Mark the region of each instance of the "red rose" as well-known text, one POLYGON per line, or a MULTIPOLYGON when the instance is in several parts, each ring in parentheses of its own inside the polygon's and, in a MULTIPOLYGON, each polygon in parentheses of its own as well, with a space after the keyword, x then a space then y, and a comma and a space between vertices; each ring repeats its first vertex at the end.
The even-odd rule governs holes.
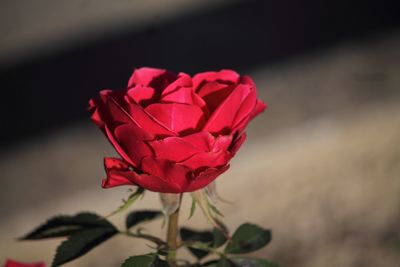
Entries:
POLYGON ((17 262, 12 260, 7 260, 5 266, 3 267, 46 267, 45 263, 39 262, 41 263, 33 263, 29 264, 17 262))
POLYGON ((104 162, 107 178, 103 180, 102 186, 106 188, 122 185, 137 185, 154 192, 172 193, 191 192, 206 186, 229 167, 229 162, 246 138, 244 130, 249 121, 265 109, 265 104, 257 98, 255 84, 249 76, 242 76, 231 70, 222 70, 218 72, 204 72, 191 77, 184 73, 174 74, 163 69, 141 68, 135 70, 128 83, 127 89, 116 91, 102 90, 99 97, 90 100, 89 107, 93 113, 91 118, 101 129, 122 158, 105 158, 104 162))

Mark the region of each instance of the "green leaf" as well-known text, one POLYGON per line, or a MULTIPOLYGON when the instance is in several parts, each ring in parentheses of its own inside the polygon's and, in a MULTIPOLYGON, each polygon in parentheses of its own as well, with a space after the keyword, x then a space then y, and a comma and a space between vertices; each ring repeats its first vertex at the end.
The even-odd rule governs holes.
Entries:
POLYGON ((103 242, 107 240, 113 236, 119 231, 113 226, 111 227, 105 227, 91 228, 80 231, 72 235, 66 240, 61 243, 58 247, 53 262, 51 266, 56 267, 75 259, 85 254, 92 249, 103 242))
POLYGON ((124 204, 118 207, 118 209, 110 213, 109 215, 105 216, 107 218, 123 211, 129 208, 138 198, 144 194, 144 189, 140 187, 138 187, 137 190, 130 195, 127 200, 124 200, 124 204))
POLYGON ((114 227, 108 221, 97 215, 92 213, 80 213, 74 216, 67 216, 65 215, 53 217, 43 224, 31 232, 24 236, 19 239, 23 240, 34 240, 47 238, 68 236, 87 228, 102 227, 114 227))
MULTIPOLYGON (((195 241, 203 243, 207 243, 211 245, 212 245, 213 241, 213 233, 209 231, 197 231, 187 228, 181 228, 180 231, 181 239, 184 241, 195 241)), ((201 259, 208 255, 209 251, 201 249, 190 247, 188 248, 190 251, 196 258, 201 259)))
POLYGON ((232 238, 228 243, 225 249, 225 253, 235 254, 239 254, 252 252, 257 250, 263 247, 268 244, 271 240, 271 234, 270 230, 263 229, 256 225, 247 223, 241 225, 235 232, 232 237, 232 238))
POLYGON ((278 265, 272 262, 262 259, 241 258, 240 258, 239 257, 237 258, 231 258, 230 260, 239 266, 254 267, 279 267, 278 265))
POLYGON ((212 233, 213 235, 213 246, 214 248, 218 248, 222 246, 227 241, 227 237, 226 236, 220 229, 216 228, 214 228, 212 233))
POLYGON ((129 214, 126 219, 126 228, 128 229, 140 223, 146 222, 162 217, 163 213, 159 211, 145 210, 141 210, 143 211, 134 211, 130 213, 129 214))
POLYGON ((206 267, 217 267, 218 261, 216 260, 213 260, 206 262, 201 265, 201 266, 206 267))
POLYGON ((217 267, 239 267, 242 265, 237 265, 230 260, 225 258, 221 258, 218 262, 216 266, 217 267))
POLYGON ((127 259, 121 266, 122 267, 169 267, 168 263, 160 259, 159 259, 157 255, 153 253, 137 256, 133 256, 127 259))

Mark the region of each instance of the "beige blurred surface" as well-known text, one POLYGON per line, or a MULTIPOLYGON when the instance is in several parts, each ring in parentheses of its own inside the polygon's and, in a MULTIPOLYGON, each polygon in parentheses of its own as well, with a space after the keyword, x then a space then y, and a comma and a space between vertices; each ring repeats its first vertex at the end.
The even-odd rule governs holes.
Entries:
POLYGON ((115 1, 103 0, 74 0, 62 1, 40 0, 31 1, 17 0, 1 0, 0 5, 0 63, 5 64, 28 58, 34 55, 43 54, 71 47, 83 42, 87 42, 100 36, 117 34, 127 29, 136 29, 144 25, 160 23, 172 17, 190 13, 194 11, 198 11, 217 6, 226 1, 222 0, 205 1, 197 0, 186 1, 182 0, 119 0, 115 1))
MULTIPOLYGON (((400 83, 400 33, 373 36, 357 43, 344 43, 323 51, 275 65, 261 66, 251 71, 260 91, 260 97, 269 103, 269 109, 253 122, 248 131, 248 140, 232 162, 231 169, 217 180, 222 197, 233 201, 234 205, 218 204, 225 215, 224 221, 232 230, 241 222, 250 221, 272 229, 273 241, 268 247, 255 254, 272 259, 286 266, 328 267, 333 266, 400 266, 400 249, 395 245, 400 239, 398 224, 400 217, 400 83)), ((17 243, 14 239, 54 214, 91 210, 104 215, 120 204, 120 199, 127 195, 126 188, 104 190, 100 188, 100 180, 104 176, 101 157, 115 155, 109 144, 97 129, 87 121, 21 145, 0 155, 1 186, 3 192, 0 196, 2 215, 0 222, 0 262, 9 257, 25 261, 43 260, 50 263, 56 246, 61 240, 17 243)), ((118 236, 67 266, 116 266, 128 256, 149 250, 143 243, 118 236)), ((207 224, 199 212, 191 221, 186 221, 190 202, 185 198, 181 222, 206 229, 207 224)), ((144 199, 136 204, 135 208, 159 208, 157 194, 148 193, 144 199)), ((149 225, 148 229, 154 233, 163 235, 160 221, 149 225)), ((123 215, 112 219, 121 227, 123 215)))

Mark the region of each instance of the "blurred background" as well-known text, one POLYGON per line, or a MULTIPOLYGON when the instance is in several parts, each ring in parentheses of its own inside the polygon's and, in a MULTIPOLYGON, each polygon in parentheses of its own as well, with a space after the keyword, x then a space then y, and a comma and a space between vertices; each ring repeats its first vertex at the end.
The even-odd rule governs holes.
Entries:
MULTIPOLYGON (((62 1, 40 0, 0 0, 0 86, 2 94, 0 144, 0 263, 9 257, 22 261, 46 261, 49 265, 59 240, 31 242, 18 242, 14 240, 54 214, 70 214, 83 210, 106 214, 118 206, 127 194, 127 188, 102 190, 99 183, 104 176, 102 157, 116 154, 101 133, 90 121, 86 108, 88 99, 104 88, 123 89, 134 68, 142 66, 160 67, 192 74, 202 71, 230 68, 252 76, 256 81, 261 99, 269 104, 267 111, 252 122, 248 130, 248 140, 232 162, 231 169, 218 179, 219 194, 235 203, 231 205, 220 203, 219 208, 225 215, 224 221, 233 231, 241 222, 250 221, 273 230, 273 243, 254 255, 274 260, 284 266, 310 267, 351 266, 400 266, 400 17, 394 1, 305 1, 163 0, 76 0, 62 1)), ((116 266, 128 256, 149 251, 145 244, 122 237, 116 237, 79 259, 64 266, 116 266)), ((191 199, 185 197, 181 222, 204 229, 209 226, 199 211, 189 222, 187 216, 191 199)), ((157 194, 150 193, 134 207, 158 209, 160 205, 157 194)), ((160 221, 148 225, 150 231, 163 236, 160 221)), ((118 225, 122 225, 123 215, 111 218, 118 225)))

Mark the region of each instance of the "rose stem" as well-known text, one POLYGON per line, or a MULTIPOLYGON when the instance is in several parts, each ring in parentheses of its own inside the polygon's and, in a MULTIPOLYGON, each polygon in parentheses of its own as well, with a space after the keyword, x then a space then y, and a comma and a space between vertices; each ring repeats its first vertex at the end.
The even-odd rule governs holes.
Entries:
POLYGON ((175 212, 170 215, 168 219, 167 240, 168 249, 167 260, 171 267, 176 267, 176 250, 178 246, 177 238, 178 234, 178 224, 179 210, 179 206, 178 208, 175 212))

